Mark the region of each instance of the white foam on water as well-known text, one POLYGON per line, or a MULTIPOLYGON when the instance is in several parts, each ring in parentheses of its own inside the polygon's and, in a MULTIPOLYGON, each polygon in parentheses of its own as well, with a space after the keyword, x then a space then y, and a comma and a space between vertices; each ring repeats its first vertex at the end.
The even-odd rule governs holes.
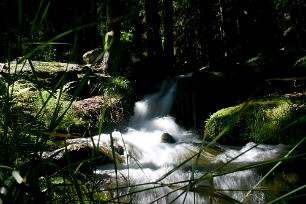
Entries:
MULTIPOLYGON (((216 167, 224 165, 223 170, 237 167, 256 162, 264 161, 276 158, 287 151, 285 146, 281 145, 267 145, 263 144, 258 146, 254 143, 249 143, 242 147, 230 147, 218 145, 216 151, 201 154, 203 158, 199 160, 199 166, 192 171, 193 167, 193 160, 184 162, 199 151, 199 140, 194 138, 191 133, 178 125, 170 114, 177 81, 181 78, 190 76, 179 76, 170 78, 163 83, 159 92, 143 97, 145 98, 135 104, 134 115, 131 119, 128 127, 125 132, 114 131, 112 134, 103 134, 93 137, 95 143, 110 148, 111 138, 118 145, 124 148, 124 153, 123 158, 126 160, 121 164, 117 164, 117 174, 114 170, 113 165, 103 165, 97 169, 96 174, 98 178, 111 178, 113 187, 118 187, 114 183, 117 179, 119 187, 127 187, 120 190, 120 194, 129 193, 139 191, 131 196, 125 196, 126 201, 130 201, 133 203, 193 203, 217 203, 221 201, 214 197, 211 198, 214 189, 219 189, 221 193, 238 200, 242 199, 247 191, 238 191, 251 189, 260 179, 260 175, 254 170, 248 170, 231 173, 225 175, 202 179, 202 180, 194 186, 201 189, 204 186, 203 190, 198 193, 191 192, 185 193, 177 188, 185 186, 191 178, 199 178, 207 174, 218 174, 221 170, 216 167), (163 133, 168 133, 177 143, 166 143, 162 141, 161 137, 163 133), (141 189, 147 189, 142 192, 141 189)), ((264 203, 264 195, 259 192, 255 192, 247 199, 247 203, 255 204, 264 203)), ((84 143, 87 139, 78 139, 84 143)), ((186 192, 189 188, 183 188, 186 192)), ((88 144, 92 141, 87 140, 88 144)))

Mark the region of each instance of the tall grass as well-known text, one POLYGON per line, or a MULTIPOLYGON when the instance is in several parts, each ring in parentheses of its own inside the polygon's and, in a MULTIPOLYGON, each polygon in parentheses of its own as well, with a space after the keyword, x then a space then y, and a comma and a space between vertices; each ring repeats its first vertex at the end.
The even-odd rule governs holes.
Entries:
MULTIPOLYGON (((24 114, 25 106, 19 106, 18 97, 15 91, 19 85, 20 80, 24 80, 21 72, 11 73, 6 76, 1 78, 1 107, 0 140, 1 154, 0 158, 1 164, 0 168, 1 182, 1 186, 5 186, 6 182, 11 179, 11 175, 13 171, 18 171, 23 179, 22 183, 19 184, 15 182, 7 187, 3 200, 7 203, 22 203, 45 202, 50 200, 54 197, 52 192, 42 192, 40 182, 40 177, 45 175, 45 172, 51 167, 56 165, 51 162, 52 157, 46 160, 42 160, 42 151, 50 149, 49 145, 56 130, 63 120, 71 106, 72 102, 76 99, 85 83, 89 73, 89 69, 79 83, 74 93, 71 97, 68 104, 63 108, 62 99, 64 96, 65 73, 52 90, 44 89, 40 81, 35 79, 35 74, 32 75, 34 78, 30 80, 43 89, 36 88, 38 92, 38 96, 36 99, 41 101, 41 105, 36 113, 24 114), (50 113, 49 124, 44 124, 46 111, 50 113), (47 109, 52 100, 53 106, 53 110, 47 109), (48 93, 47 97, 44 97, 44 92, 48 93), (56 94, 57 101, 53 100, 56 94)), ((69 157, 67 157, 69 174, 65 175, 59 168, 53 174, 61 177, 64 184, 68 182, 72 192, 76 192, 75 199, 83 201, 83 195, 69 157)), ((31 62, 30 58, 23 57, 20 63, 24 60, 31 62)), ((51 181, 48 181, 49 189, 54 187, 51 181)), ((28 87, 22 90, 29 92, 32 87, 28 87)), ((32 72, 35 73, 35 68, 32 64, 32 72)), ((8 69, 9 74, 11 70, 10 63, 8 69)), ((63 134, 60 136, 69 137, 69 135, 63 134)), ((69 150, 65 149, 66 153, 69 150)), ((61 187, 66 189, 66 186, 61 187)))
MULTIPOLYGON (((75 201, 83 203, 87 200, 92 200, 93 193, 89 194, 91 189, 87 187, 81 182, 68 154, 66 159, 68 170, 62 169, 52 162, 52 157, 46 159, 42 159, 42 152, 50 148, 50 141, 54 141, 54 136, 60 135, 65 138, 62 141, 66 141, 65 137, 71 136, 67 134, 55 134, 57 128, 61 123, 70 109, 72 104, 77 98, 85 83, 90 72, 89 68, 80 80, 77 87, 69 100, 69 104, 63 107, 62 98, 65 97, 64 86, 66 83, 66 74, 63 75, 58 82, 55 82, 53 89, 49 91, 37 77, 36 70, 31 60, 31 56, 41 51, 44 47, 55 43, 59 39, 74 32, 76 30, 85 28, 92 25, 85 25, 85 26, 69 30, 60 34, 45 42, 41 42, 38 46, 24 54, 15 63, 17 64, 11 64, 11 56, 8 56, 8 64, 6 73, 0 73, 0 146, 1 150, 0 157, 0 186, 1 190, 0 203, 36 203, 71 202, 75 201), (34 98, 42 102, 36 113, 24 115, 25 109, 18 102, 18 95, 15 91, 19 85, 20 80, 26 81, 22 72, 14 69, 17 65, 25 63, 26 61, 30 64, 32 73, 29 85, 34 83, 37 87, 26 87, 22 90, 30 93, 33 88, 39 94, 34 98), (42 124, 47 110, 48 110, 51 117, 48 124, 42 124), (46 110, 51 102, 52 98, 53 109, 46 110), (54 168, 51 175, 46 174, 50 168, 54 168), (44 98, 44 92, 49 93, 44 98), (53 97, 58 98, 54 103, 53 97), (21 176, 21 180, 15 181, 21 176)), ((40 29, 43 22, 46 18, 51 1, 44 5, 44 1, 41 0, 38 10, 33 21, 29 35, 30 40, 34 45, 33 33, 40 29)), ((19 14, 20 18, 20 27, 22 23, 22 1, 18 1, 19 14)), ((66 144, 64 152, 68 152, 66 144)), ((27 100, 32 100, 30 96, 27 100)))

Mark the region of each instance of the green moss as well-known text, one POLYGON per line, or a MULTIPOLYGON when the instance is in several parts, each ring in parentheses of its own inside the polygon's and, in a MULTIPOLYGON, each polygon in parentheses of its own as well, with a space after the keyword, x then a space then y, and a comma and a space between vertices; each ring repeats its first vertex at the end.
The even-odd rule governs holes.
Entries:
POLYGON ((299 118, 306 114, 306 109, 304 105, 304 97, 300 98, 280 96, 276 96, 274 97, 268 97, 248 102, 247 104, 241 104, 237 106, 222 109, 211 115, 211 117, 206 121, 205 128, 205 133, 208 138, 214 139, 224 128, 229 127, 229 130, 221 137, 220 141, 230 144, 243 144, 250 141, 257 142, 278 143, 293 144, 301 139, 306 131, 303 124, 299 124, 289 125, 299 118))
POLYGON ((72 96, 65 92, 68 88, 69 84, 65 85, 62 90, 58 89, 53 93, 50 91, 44 90, 40 90, 32 83, 28 81, 19 80, 14 83, 10 90, 13 99, 12 102, 12 111, 16 117, 16 120, 28 120, 28 122, 32 124, 36 124, 42 129, 46 129, 46 130, 64 133, 76 133, 81 134, 87 129, 88 123, 80 116, 78 112, 70 107, 71 101, 72 96))
POLYGON ((50 128, 52 129, 54 128, 49 126, 51 126, 53 121, 56 119, 60 118, 63 113, 65 115, 64 116, 57 125, 56 124, 55 130, 65 130, 65 129, 69 131, 69 129, 72 125, 77 126, 79 126, 83 124, 83 122, 81 118, 77 117, 77 115, 76 111, 69 107, 70 105, 69 97, 70 96, 65 93, 61 93, 60 90, 56 90, 58 91, 54 93, 54 95, 50 97, 50 93, 47 91, 40 92, 43 94, 41 94, 42 98, 40 98, 39 103, 37 106, 37 110, 43 109, 42 110, 42 116, 44 120, 45 126, 50 128))

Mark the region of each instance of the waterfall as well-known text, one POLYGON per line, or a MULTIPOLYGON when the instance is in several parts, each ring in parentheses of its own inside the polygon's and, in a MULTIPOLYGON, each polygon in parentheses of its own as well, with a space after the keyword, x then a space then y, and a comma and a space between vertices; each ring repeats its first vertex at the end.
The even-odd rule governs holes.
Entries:
MULTIPOLYGON (((149 123, 157 123, 153 119, 169 116, 172 106, 177 86, 177 81, 184 77, 189 77, 192 75, 182 75, 178 76, 170 77, 163 81, 159 91, 155 93, 150 95, 146 95, 141 101, 136 102, 134 110, 134 116, 131 118, 129 126, 136 128, 150 128, 149 123)), ((173 125, 172 123, 168 125, 173 125)))
POLYGON ((95 173, 100 183, 99 188, 113 196, 119 196, 121 202, 134 203, 166 203, 226 203, 229 198, 253 204, 265 203, 265 195, 259 191, 254 191, 245 198, 247 191, 252 189, 261 178, 261 172, 255 169, 240 171, 231 171, 231 170, 245 165, 277 158, 288 151, 284 145, 270 145, 250 143, 242 147, 230 147, 217 144, 213 146, 205 146, 200 153, 201 142, 200 138, 176 124, 175 119, 170 114, 177 81, 184 77, 189 77, 190 75, 170 77, 163 82, 159 91, 151 95, 146 96, 135 104, 135 111, 125 132, 116 131, 111 134, 104 134, 93 137, 94 141, 105 148, 111 149, 111 137, 115 145, 124 148, 124 162, 116 166, 116 172, 113 164, 100 166, 95 173), (166 133, 173 138, 174 142, 166 142, 162 140, 162 135, 166 133), (200 156, 196 161, 197 152, 200 156))

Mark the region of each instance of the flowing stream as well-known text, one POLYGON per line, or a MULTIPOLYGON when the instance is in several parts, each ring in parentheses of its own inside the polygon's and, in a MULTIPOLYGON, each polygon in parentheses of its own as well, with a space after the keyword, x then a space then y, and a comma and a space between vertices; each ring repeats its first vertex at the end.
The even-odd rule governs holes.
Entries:
POLYGON ((260 189, 263 184, 256 185, 263 176, 260 169, 234 170, 248 165, 277 158, 285 154, 289 150, 283 145, 270 145, 249 143, 244 146, 231 147, 218 144, 208 145, 199 137, 181 127, 176 123, 174 118, 169 115, 176 87, 176 82, 186 75, 169 78, 163 82, 159 92, 146 96, 135 104, 135 111, 125 132, 115 131, 111 134, 104 134, 94 137, 94 141, 105 148, 111 149, 111 145, 116 148, 121 147, 123 162, 116 164, 104 165, 99 167, 96 172, 97 179, 101 181, 98 187, 113 196, 119 196, 119 201, 130 203, 203 203, 231 203, 230 199, 234 199, 243 203, 252 203, 257 204, 266 202, 264 193, 257 191, 248 192, 254 188, 260 189))

